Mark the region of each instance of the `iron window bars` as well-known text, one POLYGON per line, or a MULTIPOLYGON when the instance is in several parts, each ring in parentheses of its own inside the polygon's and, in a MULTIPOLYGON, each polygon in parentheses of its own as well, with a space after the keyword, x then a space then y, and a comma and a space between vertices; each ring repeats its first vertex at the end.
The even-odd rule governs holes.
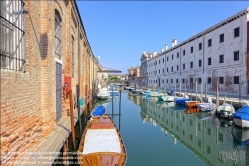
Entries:
POLYGON ((5 69, 8 71, 13 71, 26 72, 26 64, 25 41, 25 3, 21 0, 6 0, 2 1, 2 0, 0 2, 0 40, 1 38, 0 47, 0 67, 1 69, 5 69))

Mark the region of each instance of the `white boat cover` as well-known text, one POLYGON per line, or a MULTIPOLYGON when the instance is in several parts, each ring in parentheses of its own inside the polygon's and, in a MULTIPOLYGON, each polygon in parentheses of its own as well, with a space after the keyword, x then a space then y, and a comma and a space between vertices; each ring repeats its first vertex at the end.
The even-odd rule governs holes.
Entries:
POLYGON ((99 152, 112 152, 121 153, 121 150, 120 143, 117 131, 114 129, 88 129, 86 134, 85 139, 84 145, 83 154, 87 154, 99 152))

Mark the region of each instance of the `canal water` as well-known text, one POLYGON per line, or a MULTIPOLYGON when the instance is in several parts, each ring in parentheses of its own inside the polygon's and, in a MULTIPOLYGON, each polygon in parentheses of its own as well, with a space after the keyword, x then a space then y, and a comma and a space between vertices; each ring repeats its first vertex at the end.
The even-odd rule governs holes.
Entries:
POLYGON ((121 93, 121 98, 115 98, 112 104, 112 99, 96 104, 106 104, 106 113, 113 118, 115 123, 120 130, 127 152, 127 159, 126 166, 162 166, 166 165, 173 166, 184 166, 188 165, 195 166, 209 165, 220 166, 235 166, 233 165, 245 166, 249 166, 249 145, 246 145, 245 138, 246 136, 249 141, 249 130, 242 130, 239 128, 233 126, 230 120, 219 118, 206 112, 197 112, 194 110, 186 110, 186 108, 179 107, 175 107, 173 103, 167 103, 165 102, 159 103, 155 100, 143 100, 142 96, 138 96, 127 93, 121 93))
MULTIPOLYGON (((208 165, 217 166, 249 166, 249 130, 243 130, 231 124, 231 120, 227 119, 219 118, 207 112, 199 112, 194 109, 188 109, 177 106, 173 103, 159 102, 155 100, 144 100, 142 96, 131 95, 130 93, 122 92, 120 97, 104 101, 97 101, 92 107, 96 107, 101 104, 106 106, 106 114, 113 118, 116 125, 120 130, 127 152, 127 161, 125 166, 204 166, 208 165)), ((76 144, 77 150, 80 139, 79 127, 78 122, 75 129, 76 137, 76 144)), ((86 124, 84 113, 81 118, 83 130, 86 124)), ((69 137, 69 151, 73 152, 71 136, 69 137)), ((76 162, 74 159, 72 162, 76 162)))

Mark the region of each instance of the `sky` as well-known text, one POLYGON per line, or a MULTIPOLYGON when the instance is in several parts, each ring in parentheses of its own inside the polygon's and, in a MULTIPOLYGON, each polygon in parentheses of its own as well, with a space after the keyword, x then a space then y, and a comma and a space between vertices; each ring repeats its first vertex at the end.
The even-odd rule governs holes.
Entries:
POLYGON ((96 1, 76 0, 86 34, 89 43, 92 51, 95 57, 100 56, 100 62, 102 66, 110 69, 121 70, 123 74, 127 73, 129 67, 135 67, 141 65, 140 59, 142 55, 143 51, 148 52, 161 52, 161 49, 167 44, 169 49, 171 46, 172 39, 177 39, 177 45, 197 34, 243 10, 249 7, 249 1, 112 1, 96 1))

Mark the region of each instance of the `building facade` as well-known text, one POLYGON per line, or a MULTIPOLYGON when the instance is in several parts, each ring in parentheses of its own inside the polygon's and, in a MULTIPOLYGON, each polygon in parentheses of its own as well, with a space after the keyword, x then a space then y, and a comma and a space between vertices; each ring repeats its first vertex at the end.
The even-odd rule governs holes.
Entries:
POLYGON ((85 98, 88 93, 91 89, 93 80, 97 78, 97 71, 99 64, 93 54, 89 43, 87 39, 83 24, 77 6, 76 1, 72 0, 35 1, 19 0, 14 1, 10 0, 0 1, 0 36, 1 40, 0 47, 0 65, 1 113, 1 160, 2 164, 19 159, 25 150, 31 148, 40 141, 48 136, 64 119, 68 118, 68 111, 70 108, 67 86, 72 89, 73 97, 76 93, 76 85, 80 85, 80 97, 85 98), (18 152, 14 159, 10 157, 12 152, 18 152), (66 77, 70 77, 71 81, 66 81, 66 77))
POLYGON ((149 59, 142 55, 141 59, 141 63, 143 66, 147 63, 146 69, 143 70, 143 77, 145 77, 144 72, 148 74, 147 78, 148 87, 156 86, 158 88, 171 88, 176 87, 176 89, 182 88, 191 89, 195 89, 195 85, 202 83, 204 89, 204 84, 207 83, 207 90, 210 92, 215 92, 217 87, 217 83, 219 80, 219 85, 220 93, 236 94, 247 95, 249 92, 249 75, 247 74, 249 70, 249 62, 247 57, 248 53, 249 41, 248 13, 249 9, 248 8, 240 12, 199 33, 177 45, 177 39, 172 40, 172 46, 169 50, 167 45, 165 46, 165 50, 149 59))

